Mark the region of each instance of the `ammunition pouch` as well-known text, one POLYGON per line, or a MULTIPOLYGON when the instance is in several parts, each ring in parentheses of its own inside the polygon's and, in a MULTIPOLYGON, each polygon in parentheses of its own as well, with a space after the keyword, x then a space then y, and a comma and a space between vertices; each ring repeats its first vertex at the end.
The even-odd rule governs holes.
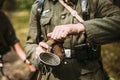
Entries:
POLYGON ((81 62, 94 60, 99 59, 101 55, 100 54, 100 50, 101 50, 99 45, 88 46, 90 45, 87 43, 85 44, 76 45, 74 48, 74 54, 76 59, 77 57, 78 62, 81 62))

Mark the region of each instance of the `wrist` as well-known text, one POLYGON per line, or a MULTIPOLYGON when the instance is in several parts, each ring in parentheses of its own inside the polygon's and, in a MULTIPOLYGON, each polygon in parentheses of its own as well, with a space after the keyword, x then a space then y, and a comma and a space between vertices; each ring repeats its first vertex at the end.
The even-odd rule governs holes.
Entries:
POLYGON ((77 28, 78 32, 77 30, 78 34, 85 33, 85 28, 83 24, 79 23, 77 24, 77 28))
POLYGON ((73 27, 72 25, 70 31, 71 33, 80 34, 85 32, 85 28, 83 24, 79 23, 77 24, 73 24, 73 27))
POLYGON ((27 59, 26 58, 23 62, 26 64, 31 65, 31 62, 27 59))

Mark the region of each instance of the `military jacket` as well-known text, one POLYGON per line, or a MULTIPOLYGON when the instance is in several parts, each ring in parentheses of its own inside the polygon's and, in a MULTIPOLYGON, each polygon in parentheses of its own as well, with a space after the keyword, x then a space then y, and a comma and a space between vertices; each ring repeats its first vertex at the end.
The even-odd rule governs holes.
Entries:
POLYGON ((10 47, 14 45, 15 43, 19 41, 17 37, 16 36, 15 32, 11 23, 6 15, 1 11, 0 12, 0 54, 4 54, 9 51, 10 51, 10 47))
MULTIPOLYGON (((86 10, 87 15, 89 15, 89 20, 83 22, 83 25, 87 27, 96 26, 100 27, 107 26, 113 27, 118 21, 119 23, 120 12, 118 8, 113 5, 112 4, 109 0, 88 0, 88 4, 86 10)), ((70 13, 67 9, 66 9, 58 2, 54 4, 55 3, 51 3, 53 2, 49 0, 45 0, 44 5, 43 11, 41 15, 40 21, 42 32, 42 34, 44 38, 43 42, 48 40, 47 35, 47 33, 52 32, 55 26, 59 25, 68 24, 72 24, 79 23, 70 13)), ((29 30, 27 38, 26 47, 25 45, 25 50, 28 54, 28 58, 32 57, 31 58, 31 62, 33 58, 33 56, 32 56, 35 51, 35 50, 38 45, 36 41, 37 37, 37 30, 36 11, 38 3, 38 1, 37 1, 33 4, 30 17, 29 28, 29 30)), ((85 39, 85 38, 84 34, 81 34, 77 35, 71 35, 67 37, 67 38, 64 42, 64 48, 69 48, 74 45, 84 43, 85 39)), ((77 11, 80 16, 82 16, 82 11, 81 7, 80 0, 77 0, 79 1, 75 4, 74 4, 70 6, 77 11)), ((90 31, 93 31, 93 33, 95 28, 90 31)), ((99 31, 101 31, 100 29, 99 31)), ((90 36, 89 34, 88 36, 90 36)))
MULTIPOLYGON (((97 26, 92 26, 90 27, 86 26, 87 41, 90 42, 94 42, 98 44, 105 44, 113 42, 120 41, 120 34, 119 36, 120 32, 119 29, 120 31, 120 17, 119 19, 116 23, 116 24, 113 25, 115 26, 104 26, 100 27, 102 26, 95 27, 97 26), (93 30, 94 28, 94 32, 93 30)), ((117 18, 120 16, 116 17, 117 18)))
MULTIPOLYGON (((82 24, 86 27, 91 27, 92 29, 92 26, 100 27, 107 26, 113 27, 117 22, 119 22, 120 13, 118 8, 113 5, 112 4, 109 0, 88 0, 88 4, 86 8, 86 12, 85 12, 88 18, 87 19, 89 20, 84 21, 82 24)), ((47 41, 48 40, 47 33, 52 32, 55 26, 59 25, 70 24, 74 24, 79 23, 76 18, 73 17, 70 12, 66 9, 58 2, 54 3, 50 0, 45 0, 42 13, 41 14, 40 18, 41 30, 43 37, 43 41, 47 41)), ((98 78, 93 78, 83 77, 83 79, 81 79, 81 76, 82 75, 88 74, 89 75, 95 75, 95 72, 101 68, 102 69, 104 68, 102 68, 97 60, 93 61, 88 61, 87 65, 82 65, 75 61, 73 61, 73 63, 65 65, 62 65, 58 66, 59 68, 53 70, 54 75, 56 74, 57 78, 59 75, 61 79, 57 79, 60 80, 97 80, 108 80, 106 79, 100 79, 102 78, 99 73, 98 76, 97 74, 98 78), (75 79, 73 78, 72 75, 77 76, 75 79), (78 66, 74 66, 75 64, 78 64, 78 66), (69 69, 68 70, 68 65, 70 65, 69 69), (64 71, 63 68, 66 68, 64 71), (66 75, 67 77, 66 79, 65 77, 66 75), (76 79, 79 77, 80 79, 76 79), (68 72, 71 71, 70 73, 68 72), (73 69, 73 65, 74 67, 73 69), (93 72, 94 74, 92 74, 93 72), (62 77, 63 75, 64 77, 62 77), (54 72, 55 70, 55 73, 54 72)), ((37 46, 38 46, 37 41, 38 35, 36 15, 37 14, 38 0, 36 0, 32 7, 30 18, 28 36, 27 34, 27 39, 26 43, 25 50, 27 54, 27 58, 33 63, 33 62, 35 58, 35 51, 37 46)), ((89 32, 85 34, 71 35, 70 35, 67 37, 63 44, 64 48, 71 48, 75 45, 85 43, 83 42, 88 41, 88 39, 90 36, 89 32)), ((82 8, 80 2, 82 0, 75 0, 79 2, 71 4, 70 6, 77 11, 80 16, 82 16, 82 8)), ((99 51, 94 54, 99 54, 100 52, 100 50, 99 51)), ((69 59, 71 63, 72 60, 73 59, 69 59)), ((93 33, 95 28, 90 31, 93 31, 93 33)), ((57 80, 55 79, 49 79, 52 80, 57 80)), ((96 44, 95 42, 91 44, 96 44)), ((100 49, 100 47, 96 47, 98 48, 100 49)), ((100 29, 99 31, 101 31, 100 29)), ((104 74, 103 72, 102 74, 104 74)), ((43 80, 45 80, 44 78, 43 80)), ((87 28, 86 29, 87 31, 87 28)))
MULTIPOLYGON (((96 26, 96 23, 97 22, 92 22, 92 25, 91 22, 87 24, 90 26, 85 25, 87 26, 85 26, 86 30, 87 40, 89 42, 94 42, 98 44, 104 44, 113 42, 118 41, 120 40, 120 34, 119 36, 120 32, 119 29, 120 31, 120 9, 116 8, 115 10, 113 9, 117 6, 110 6, 110 9, 113 10, 112 13, 114 11, 116 13, 114 13, 116 16, 108 18, 109 19, 104 18, 103 20, 99 20, 98 19, 99 23, 97 23, 99 26, 96 26), (104 23, 104 24, 105 25, 101 24, 104 23), (105 21, 105 23, 103 22, 104 21, 105 21)), ((109 12, 111 12, 110 10, 109 12)), ((118 3, 119 5, 119 2, 118 3)))

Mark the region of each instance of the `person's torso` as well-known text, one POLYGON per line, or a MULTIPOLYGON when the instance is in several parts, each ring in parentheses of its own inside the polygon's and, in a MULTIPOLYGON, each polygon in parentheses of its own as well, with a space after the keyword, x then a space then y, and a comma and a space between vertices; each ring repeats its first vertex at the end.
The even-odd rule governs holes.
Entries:
MULTIPOLYGON (((11 24, 10 26, 10 22, 7 21, 9 21, 7 17, 4 13, 5 12, 0 11, 0 54, 4 54, 9 51, 10 51, 10 46, 11 48, 10 42, 12 38, 12 37, 9 36, 10 34, 10 32, 9 32, 11 27, 10 28, 11 24), (8 35, 8 34, 9 34, 9 35, 8 35)), ((11 41, 11 43, 12 43, 12 42, 11 41)))
MULTIPOLYGON (((58 2, 54 4, 50 1, 49 0, 45 0, 44 7, 41 17, 40 21, 42 30, 42 34, 44 35, 44 40, 47 41, 48 39, 47 34, 53 31, 54 27, 58 25, 72 24, 79 23, 77 19, 72 16, 71 13, 58 2)), ((71 46, 85 42, 84 41, 85 37, 82 33, 81 35, 72 35, 68 36, 64 42, 64 47, 66 48, 70 48, 70 46, 71 46)), ((77 4, 73 4, 73 6, 70 6, 77 11, 80 16, 82 16, 81 4, 80 4, 79 0, 78 0, 77 4)))
POLYGON ((0 55, 6 54, 6 52, 10 51, 10 47, 7 43, 6 39, 5 38, 5 32, 6 32, 4 28, 3 29, 1 25, 0 29, 1 27, 0 32, 0 55))

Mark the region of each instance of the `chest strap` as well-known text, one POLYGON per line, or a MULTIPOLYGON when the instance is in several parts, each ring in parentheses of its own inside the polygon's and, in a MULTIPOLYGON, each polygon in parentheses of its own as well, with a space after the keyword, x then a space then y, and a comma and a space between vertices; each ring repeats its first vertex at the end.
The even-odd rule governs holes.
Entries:
POLYGON ((37 10, 36 21, 37 19, 37 36, 36 40, 37 44, 41 41, 42 41, 43 38, 42 37, 41 27, 40 22, 40 17, 43 9, 44 1, 46 0, 39 0, 37 10))
POLYGON ((72 14, 72 16, 76 18, 79 22, 83 22, 84 21, 81 16, 79 16, 76 10, 74 10, 69 6, 65 3, 64 2, 63 0, 59 0, 60 3, 72 14))

